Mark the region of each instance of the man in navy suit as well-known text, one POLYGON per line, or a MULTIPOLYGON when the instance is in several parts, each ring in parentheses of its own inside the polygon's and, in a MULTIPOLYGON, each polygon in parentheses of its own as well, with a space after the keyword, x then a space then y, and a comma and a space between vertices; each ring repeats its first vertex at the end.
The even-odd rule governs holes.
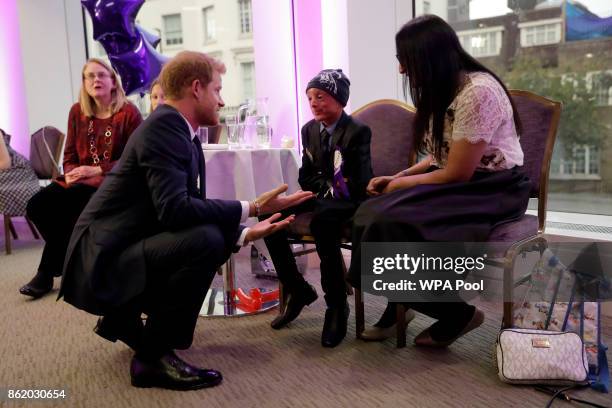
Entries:
POLYGON ((102 315, 95 329, 96 333, 111 341, 121 340, 135 350, 130 372, 132 384, 138 387, 158 387, 183 390, 214 386, 222 382, 221 372, 193 367, 176 356, 173 350, 190 348, 199 311, 216 270, 240 246, 284 228, 293 220, 292 215, 281 221, 278 211, 311 198, 313 193, 301 192, 281 197, 286 185, 264 194, 250 202, 211 199, 206 197, 204 157, 195 130, 200 126, 218 124, 218 110, 225 105, 221 97, 221 76, 226 70, 222 63, 204 54, 186 51, 179 54, 165 65, 160 75, 160 81, 166 96, 166 104, 155 110, 132 135, 121 158, 84 210, 75 226, 67 252, 60 294, 69 303, 92 314, 102 315), (241 225, 249 216, 277 213, 247 229, 241 225), (142 324, 141 313, 147 314, 146 325, 142 324))

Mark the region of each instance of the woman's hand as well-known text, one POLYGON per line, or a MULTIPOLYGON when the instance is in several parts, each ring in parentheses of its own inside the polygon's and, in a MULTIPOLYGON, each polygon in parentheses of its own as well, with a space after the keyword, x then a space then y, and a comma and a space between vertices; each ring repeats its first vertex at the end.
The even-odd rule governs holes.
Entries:
POLYGON ((398 177, 394 179, 389 183, 386 186, 383 191, 384 194, 390 193, 398 190, 410 188, 416 186, 418 183, 415 177, 411 176, 407 176, 403 177, 398 177))
POLYGON ((385 189, 390 182, 395 179, 395 176, 378 176, 380 177, 375 177, 371 179, 367 186, 366 191, 369 196, 377 196, 383 193, 385 189))
POLYGON ((65 175, 66 183, 70 184, 80 180, 90 178, 95 176, 102 175, 102 171, 101 167, 97 166, 80 166, 75 168, 66 174, 65 175))

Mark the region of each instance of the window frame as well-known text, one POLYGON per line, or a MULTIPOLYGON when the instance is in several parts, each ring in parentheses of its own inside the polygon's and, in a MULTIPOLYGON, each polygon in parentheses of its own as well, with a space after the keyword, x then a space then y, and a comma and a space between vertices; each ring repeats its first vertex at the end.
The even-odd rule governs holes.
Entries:
POLYGON ((177 48, 182 46, 184 42, 183 35, 182 21, 182 17, 181 13, 174 13, 170 14, 162 15, 162 24, 164 36, 164 44, 168 47, 177 48), (168 31, 167 24, 170 18, 177 18, 178 16, 179 30, 168 31), (179 33, 178 39, 174 34, 179 33))
POLYGON ((557 44, 562 42, 562 26, 563 20, 559 17, 554 19, 545 19, 519 23, 518 27, 520 31, 520 47, 525 48, 557 44), (538 28, 542 28, 543 30, 542 34, 544 38, 542 42, 537 42, 538 28), (551 40, 548 39, 548 35, 551 31, 555 37, 551 40), (547 27, 554 26, 552 30, 548 31, 547 27), (528 37, 532 37, 532 41, 528 41, 528 37))

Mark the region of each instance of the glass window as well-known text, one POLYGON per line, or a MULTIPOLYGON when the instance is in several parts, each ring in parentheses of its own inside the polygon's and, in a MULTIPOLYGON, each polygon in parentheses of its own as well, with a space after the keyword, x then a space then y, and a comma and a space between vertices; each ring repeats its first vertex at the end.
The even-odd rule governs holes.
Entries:
POLYGON ((210 6, 203 9, 203 22, 204 42, 206 43, 214 41, 216 37, 215 25, 214 10, 214 6, 210 6))
MULTIPOLYGON (((254 40, 252 35, 243 35, 243 27, 237 23, 236 15, 246 16, 246 26, 250 32, 252 30, 250 1, 207 0, 199 2, 202 7, 194 7, 194 0, 156 0, 143 3, 136 17, 136 22, 149 33, 163 39, 157 46, 156 51, 171 58, 183 49, 204 52, 222 61, 226 67, 223 83, 222 96, 226 105, 220 113, 222 118, 226 115, 235 113, 246 97, 255 98, 255 85, 254 40)), ((100 56, 106 59, 106 55, 93 39, 91 20, 86 12, 87 45, 91 56, 100 56)), ((148 95, 135 94, 128 97, 140 110, 144 117, 148 114, 150 104, 148 95)))
POLYGON ((165 43, 170 46, 175 45, 181 45, 183 42, 182 30, 181 15, 179 14, 175 14, 171 15, 167 15, 163 16, 165 39, 165 43))
POLYGON ((521 45, 524 47, 536 46, 554 44, 560 42, 561 32, 561 22, 557 23, 534 25, 530 22, 526 25, 519 24, 521 31, 521 45))
POLYGON ((457 33, 465 50, 473 56, 477 57, 494 56, 499 54, 501 49, 502 28, 496 29, 492 32, 490 28, 480 30, 484 32, 480 33, 475 30, 468 34, 460 31, 457 33))
POLYGON ((241 63, 242 76, 243 84, 244 100, 253 99, 255 96, 255 89, 254 66, 254 62, 245 62, 241 63))
POLYGON ((598 70, 587 74, 588 87, 592 90, 595 98, 595 104, 602 107, 612 105, 612 70, 603 72, 598 70))
MULTIPOLYGON (((548 209, 553 211, 612 215, 612 158, 612 106, 612 55, 608 52, 612 47, 612 33, 607 29, 612 13, 609 1, 583 0, 579 2, 549 1, 472 0, 467 2, 469 21, 456 22, 457 14, 452 14, 452 5, 463 6, 462 1, 430 0, 432 10, 448 10, 447 20, 457 31, 463 48, 502 78, 509 88, 527 90, 563 103, 563 107, 550 169, 548 209), (591 23, 573 20, 575 14, 592 14, 591 23), (496 36, 491 28, 498 26, 503 28, 496 36), (582 9, 576 12, 562 7, 582 9)), ((532 202, 530 209, 537 209, 532 202)))
POLYGON ((239 9, 240 21, 241 33, 243 34, 252 33, 252 27, 251 4, 251 0, 239 0, 239 9))

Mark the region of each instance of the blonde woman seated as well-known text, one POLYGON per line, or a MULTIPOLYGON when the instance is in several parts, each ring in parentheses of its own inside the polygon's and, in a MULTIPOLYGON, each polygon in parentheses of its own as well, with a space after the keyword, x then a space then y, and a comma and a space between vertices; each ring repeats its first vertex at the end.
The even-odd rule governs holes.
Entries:
POLYGON ((28 202, 27 213, 29 217, 37 227, 46 242, 37 272, 30 282, 20 289, 21 294, 39 299, 53 288, 53 277, 61 275, 66 250, 71 233, 82 210, 120 157, 129 137, 142 121, 140 113, 136 107, 127 100, 123 89, 116 73, 105 61, 90 58, 84 66, 82 72, 82 85, 78 102, 73 105, 69 112, 67 138, 64 154, 63 164, 65 175, 42 190, 28 202))

